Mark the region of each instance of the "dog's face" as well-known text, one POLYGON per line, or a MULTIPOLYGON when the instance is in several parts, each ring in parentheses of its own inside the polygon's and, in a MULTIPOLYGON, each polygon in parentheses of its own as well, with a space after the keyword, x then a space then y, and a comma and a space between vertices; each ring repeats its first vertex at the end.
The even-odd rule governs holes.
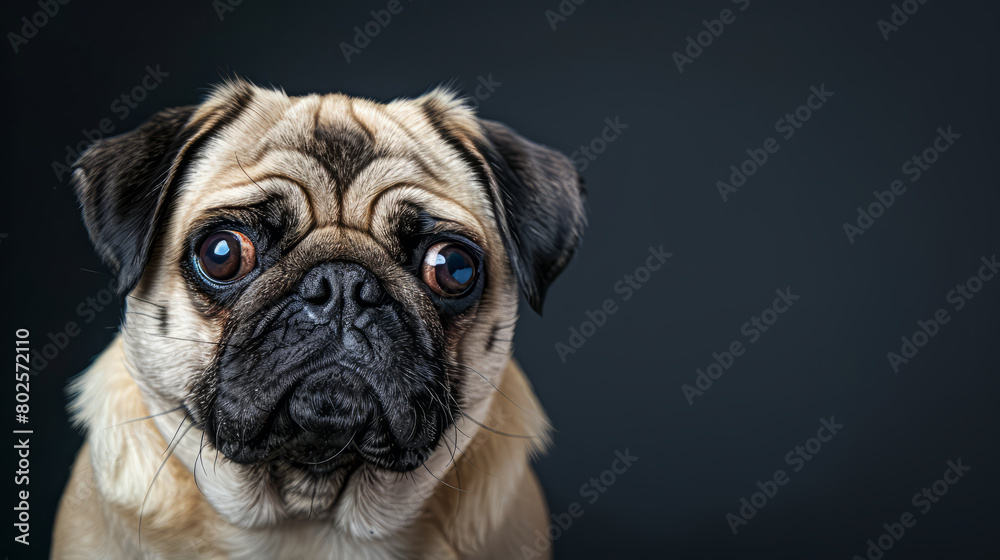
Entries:
POLYGON ((179 441, 174 452, 196 474, 207 497, 226 519, 244 526, 259 526, 289 518, 355 517, 359 504, 376 511, 379 503, 405 517, 394 498, 426 494, 434 478, 400 476, 452 455, 461 419, 483 409, 510 355, 519 288, 538 310, 546 290, 573 253, 583 229, 583 198, 578 176, 565 157, 519 137, 501 125, 477 119, 460 101, 443 91, 384 105, 340 95, 295 97, 237 82, 220 88, 201 106, 164 111, 134 132, 98 143, 81 158, 74 179, 92 240, 129 295, 123 333, 130 370, 153 413, 183 407, 156 420, 166 439, 179 441))

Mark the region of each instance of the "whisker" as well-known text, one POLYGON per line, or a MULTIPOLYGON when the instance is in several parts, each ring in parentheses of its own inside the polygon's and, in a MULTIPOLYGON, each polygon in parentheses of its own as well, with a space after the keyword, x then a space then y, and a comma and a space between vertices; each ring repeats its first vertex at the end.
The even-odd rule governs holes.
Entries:
POLYGON ((319 484, 314 484, 312 493, 310 501, 310 505, 309 510, 307 515, 307 519, 310 519, 312 515, 316 493, 318 488, 319 484))
MULTIPOLYGON (((460 454, 465 462, 467 462, 491 478, 495 478, 493 475, 483 469, 473 462, 461 448, 457 446, 457 440, 455 443, 458 454, 460 454)), ((447 441, 446 436, 442 435, 447 441)))
POLYGON ((225 343, 209 341, 179 337, 176 337, 164 335, 160 335, 155 333, 143 332, 142 334, 155 337, 162 338, 184 341, 207 344, 223 347, 230 346, 234 348, 241 348, 238 346, 234 345, 230 343, 225 343))
MULTIPOLYGON (((446 414, 450 422, 454 424, 455 420, 454 415, 450 408, 445 405, 441 400, 435 393, 431 392, 432 397, 446 414)), ((450 388, 438 379, 437 382, 445 391, 445 397, 451 397, 454 401, 454 397, 450 393, 450 388)))
MULTIPOLYGON (((220 450, 218 445, 216 445, 216 453, 213 465, 213 472, 217 474, 217 464, 219 456, 220 450)), ((220 427, 218 424, 216 427, 216 432, 215 441, 219 443, 219 431, 220 427)))
POLYGON ((307 462, 303 461, 303 463, 312 465, 316 465, 324 463, 334 459, 338 456, 350 446, 353 441, 353 439, 357 432, 355 431, 345 446, 342 447, 342 449, 332 456, 327 459, 317 462, 307 462))
POLYGON ((107 429, 120 426, 126 424, 151 419, 161 415, 167 414, 184 408, 183 404, 171 409, 147 416, 126 421, 108 427, 107 429))
MULTIPOLYGON (((168 444, 168 446, 161 455, 162 456, 170 448, 178 434, 185 421, 191 416, 189 411, 184 417, 178 427, 173 436, 168 444)), ((193 421, 192 425, 193 427, 194 423, 193 421)))
POLYGON ((102 275, 107 275, 106 273, 89 269, 80 267, 80 270, 85 271, 91 273, 102 275))
POLYGON ((421 466, 434 478, 439 482, 447 487, 451 488, 459 492, 464 493, 468 492, 468 491, 458 488, 447 483, 441 480, 441 479, 434 475, 426 465, 425 463, 421 463, 421 466))
MULTIPOLYGON (((176 444, 173 448, 170 448, 170 452, 161 463, 149 485, 145 494, 140 508, 140 512, 138 530, 138 536, 140 556, 141 558, 141 530, 145 504, 147 500, 152 487, 166 463, 170 458, 176 448, 176 444)), ((177 440, 177 446, 183 438, 194 425, 193 422, 184 432, 180 439, 177 440)))
MULTIPOLYGON (((461 503, 461 493, 457 496, 456 505, 455 516, 453 517, 453 521, 457 518, 460 511, 461 503)), ((456 477, 457 484, 461 485, 460 472, 460 465, 456 462, 454 470, 456 477)))
POLYGON ((523 439, 543 439, 539 436, 533 436, 509 433, 500 431, 485 425, 467 414, 463 411, 461 411, 462 415, 482 428, 488 431, 502 436, 523 439))
POLYGON ((163 309, 167 308, 165 306, 145 299, 140 298, 137 296, 130 294, 129 293, 128 297, 136 300, 141 302, 156 306, 161 308, 163 309))
POLYGON ((234 156, 236 157, 236 161, 241 170, 254 185, 257 186, 260 191, 267 197, 267 192, 253 179, 249 175, 245 170, 239 160, 238 156, 234 156))
MULTIPOLYGON (((467 438, 472 439, 471 437, 458 427, 458 422, 450 408, 446 408, 451 422, 455 427, 456 430, 467 438)), ((457 400, 454 396, 449 393, 446 393, 446 397, 450 398, 454 402, 457 408, 461 408, 457 400)), ((444 405, 442 402, 442 408, 444 405)))
MULTIPOLYGON (((455 428, 455 433, 452 452, 450 457, 449 462, 445 467, 446 467, 454 463, 456 451, 458 451, 458 432, 457 423, 453 422, 451 423, 455 428)), ((447 439, 444 432, 442 432, 442 436, 447 443, 447 439)))
MULTIPOLYGON (((415 408, 413 409, 414 417, 414 422, 411 428, 410 434, 408 439, 413 437, 414 433, 415 434, 419 424, 419 417, 417 414, 417 409, 415 408)), ((427 413, 420 401, 415 402, 426 419, 427 413)))
POLYGON ((207 476, 207 470, 205 466, 204 458, 202 454, 205 447, 212 442, 205 443, 204 440, 207 433, 205 430, 202 430, 202 442, 201 446, 199 450, 198 458, 200 458, 202 466, 203 473, 207 476))
POLYGON ((495 434, 513 438, 530 439, 544 439, 540 436, 534 436, 515 434, 500 431, 484 424, 464 412, 456 400, 453 397, 452 399, 459 411, 462 415, 482 428, 495 434))
MULTIPOLYGON (((446 407, 442 401, 432 392, 430 393, 440 408, 445 412, 450 423, 454 426, 456 431, 455 436, 454 447, 451 452, 451 456, 449 462, 445 465, 445 469, 454 462, 455 456, 455 451, 458 445, 458 433, 459 431, 454 416, 448 407, 446 407)), ((442 437, 445 437, 447 443, 447 439, 442 431, 442 437)), ((446 396, 451 396, 450 394, 446 392, 446 396)))
POLYGON ((533 411, 526 410, 508 396, 502 391, 490 380, 484 375, 468 365, 462 364, 458 364, 476 373, 484 380, 488 383, 500 394, 507 400, 513 404, 519 409, 533 416, 537 419, 543 421, 547 427, 552 428, 543 418, 533 411))
MULTIPOLYGON (((202 431, 202 435, 198 454, 197 454, 192 467, 192 471, 195 484, 199 491, 204 495, 204 493, 200 487, 197 480, 197 466, 199 458, 201 458, 202 452, 204 448, 205 442, 204 444, 205 433, 206 432, 202 431)), ((204 472, 204 463, 202 461, 203 468, 204 472)), ((207 475, 207 472, 204 473, 207 475)))

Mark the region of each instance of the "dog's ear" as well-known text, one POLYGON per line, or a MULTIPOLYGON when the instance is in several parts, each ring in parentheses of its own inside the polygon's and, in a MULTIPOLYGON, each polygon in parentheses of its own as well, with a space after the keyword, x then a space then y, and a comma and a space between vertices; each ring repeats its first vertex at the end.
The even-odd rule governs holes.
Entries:
POLYGON ((187 124, 197 108, 193 106, 162 111, 134 131, 99 141, 87 150, 76 163, 72 179, 73 188, 81 205, 86 227, 99 255, 117 277, 119 296, 130 292, 138 282, 147 261, 155 230, 165 206, 166 186, 179 153, 192 134, 187 124))
POLYGON ((84 153, 76 163, 72 179, 73 188, 82 207, 86 228, 100 256, 117 277, 119 295, 127 294, 137 285, 148 260, 157 229, 170 207, 173 187, 198 148, 215 132, 235 121, 242 112, 252 103, 257 90, 250 82, 237 78, 217 86, 202 105, 163 110, 134 131, 97 142, 84 153))
POLYGON ((483 150, 498 189, 503 216, 498 216, 505 235, 505 244, 521 289, 532 308, 541 315, 547 289, 565 267, 577 248, 586 225, 585 196, 582 179, 568 158, 559 152, 525 139, 503 124, 486 120, 480 120, 487 144, 483 150))

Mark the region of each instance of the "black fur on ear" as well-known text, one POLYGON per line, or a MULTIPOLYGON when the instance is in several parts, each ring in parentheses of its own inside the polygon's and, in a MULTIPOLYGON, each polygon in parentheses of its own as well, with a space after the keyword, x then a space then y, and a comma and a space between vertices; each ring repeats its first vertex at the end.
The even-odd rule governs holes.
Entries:
POLYGON ((187 125, 196 108, 192 106, 161 111, 134 131, 97 142, 84 153, 76 163, 72 179, 73 188, 82 207, 85 224, 99 255, 117 277, 119 296, 130 292, 138 282, 145 267, 157 224, 162 216, 167 185, 175 160, 192 133, 187 125))
POLYGON ((255 90, 253 84, 236 78, 216 88, 205 104, 164 110, 158 113, 134 131, 99 141, 87 150, 76 163, 72 179, 73 188, 82 207, 85 224, 99 255, 117 277, 119 295, 127 294, 135 288, 148 261, 157 230, 168 213, 175 186, 200 145, 239 117, 253 101, 255 90))
POLYGON ((585 192, 582 179, 566 156, 547 147, 531 142, 504 125, 493 121, 480 120, 488 144, 481 148, 497 183, 503 216, 502 230, 506 231, 505 244, 521 289, 532 308, 541 315, 545 296, 550 285, 566 266, 577 248, 586 225, 585 192))

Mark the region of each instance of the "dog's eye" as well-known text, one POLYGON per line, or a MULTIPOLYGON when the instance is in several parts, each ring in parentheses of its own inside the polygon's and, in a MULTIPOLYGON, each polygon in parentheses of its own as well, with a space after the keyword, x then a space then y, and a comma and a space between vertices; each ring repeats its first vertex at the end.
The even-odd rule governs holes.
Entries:
POLYGON ((198 261, 203 272, 211 279, 218 282, 232 282, 245 276, 253 269, 255 262, 255 248, 247 236, 237 231, 224 230, 216 232, 208 236, 202 243, 198 251, 198 261))
POLYGON ((452 242, 440 242, 430 247, 424 257, 422 267, 422 279, 436 294, 447 297, 453 297, 465 294, 474 285, 476 277, 476 262, 465 248, 459 244, 452 242))

